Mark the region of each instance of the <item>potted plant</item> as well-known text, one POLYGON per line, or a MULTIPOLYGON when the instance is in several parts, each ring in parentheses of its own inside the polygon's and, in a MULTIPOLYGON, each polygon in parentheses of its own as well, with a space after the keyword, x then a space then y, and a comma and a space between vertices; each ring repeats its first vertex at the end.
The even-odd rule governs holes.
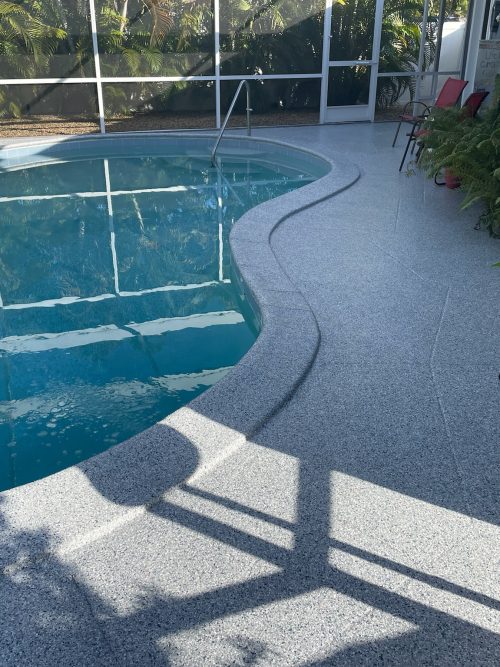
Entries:
POLYGON ((458 189, 461 185, 461 181, 450 168, 445 168, 444 173, 444 184, 450 189, 458 189))
POLYGON ((459 109, 436 109, 429 117, 424 126, 428 132, 422 137, 423 149, 421 164, 430 177, 444 169, 448 171, 448 179, 452 176, 459 181, 462 189, 466 193, 460 208, 464 209, 479 201, 486 207, 480 221, 484 224, 492 235, 500 237, 500 94, 500 75, 497 79, 496 94, 491 108, 478 118, 465 118, 459 109))

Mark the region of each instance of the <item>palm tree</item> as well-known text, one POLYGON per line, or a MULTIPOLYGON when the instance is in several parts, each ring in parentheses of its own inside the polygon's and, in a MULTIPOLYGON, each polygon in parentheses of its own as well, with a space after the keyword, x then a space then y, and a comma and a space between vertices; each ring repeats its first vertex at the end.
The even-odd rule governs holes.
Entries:
POLYGON ((61 40, 65 39, 67 33, 60 27, 53 27, 45 23, 37 16, 30 12, 21 4, 12 1, 0 0, 0 56, 2 60, 2 75, 6 78, 12 76, 32 78, 40 71, 48 67, 50 58, 56 51, 61 40))
MULTIPOLYGON (((194 74, 213 75, 215 70, 212 0, 97 0, 98 37, 102 73, 108 76, 131 75, 187 76, 194 74)), ((321 72, 324 0, 224 0, 222 4, 221 28, 222 74, 276 74, 321 72)), ((87 0, 47 0, 31 3, 29 11, 21 0, 0 0, 0 55, 3 77, 33 78, 39 75, 82 76, 93 73, 93 55, 90 35, 87 0), (57 68, 57 62, 64 63, 64 72, 57 68)), ((380 72, 413 72, 417 66, 421 28, 422 0, 385 0, 380 59, 380 72)), ((338 0, 333 9, 332 39, 335 59, 371 59, 375 0, 338 0)), ((272 103, 281 107, 320 104, 316 81, 284 80, 255 86, 255 105, 263 110, 272 103)), ((340 103, 356 102, 367 96, 368 72, 359 68, 336 68, 337 86, 345 98, 340 103)), ((122 86, 106 86, 105 97, 112 109, 144 106, 151 93, 145 85, 138 82, 125 91, 122 86)), ((407 90, 412 88, 413 77, 380 78, 377 104, 382 107, 392 104, 407 90)), ((12 88, 7 101, 5 92, 0 92, 0 113, 19 116, 23 111, 22 97, 12 88)), ((170 96, 187 94, 194 84, 183 82, 166 88, 160 99, 167 107, 170 96)), ((426 34, 426 58, 429 63, 435 46, 429 25, 426 34)), ((231 94, 231 85, 222 86, 223 99, 231 94)))
MULTIPOLYGON (((66 37, 65 31, 61 28, 48 25, 27 10, 20 3, 0 0, 0 57, 2 76, 6 78, 33 78, 38 74, 49 68, 50 59, 56 51, 60 41, 66 37)), ((0 116, 11 116, 18 117, 22 115, 23 105, 20 98, 11 90, 0 89, 0 116)))
MULTIPOLYGON (((379 67, 379 72, 414 72, 417 68, 418 64, 422 26, 422 0, 385 0, 383 13, 379 67)), ((333 6, 332 27, 332 56, 337 60, 371 60, 372 51, 375 7, 375 0, 346 0, 342 3, 338 2, 333 6)), ((336 104, 354 104, 365 101, 368 95, 369 77, 367 69, 361 66, 340 68, 335 72, 337 95, 336 104)), ((380 77, 377 93, 377 107, 382 108, 392 105, 408 90, 413 94, 414 77, 380 77)), ((435 53, 434 26, 429 22, 426 29, 423 69, 429 66, 435 53)))
MULTIPOLYGON (((422 29, 422 4, 417 0, 385 0, 382 27, 379 72, 414 72, 418 67, 420 44, 422 29)), ((413 99, 415 88, 415 78, 409 77, 383 77, 379 79, 377 95, 377 108, 382 109, 392 106, 409 90, 413 99)), ((435 52, 433 25, 428 22, 426 30, 423 68, 427 69, 431 62, 435 52)))

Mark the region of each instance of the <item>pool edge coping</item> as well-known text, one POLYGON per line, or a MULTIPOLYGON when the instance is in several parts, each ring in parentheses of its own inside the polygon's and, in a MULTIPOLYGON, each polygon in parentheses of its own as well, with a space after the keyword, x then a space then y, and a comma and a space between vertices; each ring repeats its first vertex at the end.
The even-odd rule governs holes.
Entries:
MULTIPOLYGON (((330 165, 330 172, 314 182, 252 208, 237 221, 230 234, 230 250, 236 266, 239 285, 260 315, 262 327, 257 340, 239 362, 225 377, 188 404, 145 431, 81 463, 34 482, 0 493, 0 500, 7 539, 11 535, 16 544, 16 554, 11 553, 9 545, 0 547, 0 562, 3 570, 20 566, 55 553, 70 551, 102 537, 138 516, 163 499, 170 489, 181 483, 189 483, 219 464, 241 446, 283 407, 307 375, 319 347, 320 335, 314 314, 299 289, 295 286, 274 252, 271 243, 273 234, 281 224, 348 188, 358 180, 361 174, 355 165, 344 160, 341 165, 331 158, 293 143, 258 137, 227 135, 226 140, 276 145, 322 159, 330 165), (189 444, 196 448, 199 457, 195 469, 186 469, 181 458, 189 444), (20 543, 24 549, 22 558, 18 554, 20 543)), ((173 138, 216 138, 214 134, 164 133, 140 133, 140 137, 157 136, 167 141, 173 138)), ((24 142, 22 146, 54 144, 53 137, 24 142)), ((99 140, 99 136, 61 138, 65 142, 99 140)), ((12 148, 21 148, 21 142, 15 142, 12 148)), ((123 138, 138 135, 128 132, 123 138)))

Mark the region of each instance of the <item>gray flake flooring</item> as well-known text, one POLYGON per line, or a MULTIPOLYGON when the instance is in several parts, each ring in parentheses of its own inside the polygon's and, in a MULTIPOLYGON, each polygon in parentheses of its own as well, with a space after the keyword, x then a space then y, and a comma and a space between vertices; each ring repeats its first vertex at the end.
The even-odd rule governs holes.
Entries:
MULTIPOLYGON (((160 504, 71 551, 30 567, 7 570, 0 580, 0 665, 12 665, 235 665, 319 666, 324 665, 499 665, 500 657, 498 492, 500 428, 500 271, 490 268, 500 257, 500 243, 473 229, 478 211, 458 213, 459 193, 437 188, 419 175, 409 178, 397 172, 402 147, 390 149, 393 125, 355 125, 347 126, 260 130, 258 134, 291 142, 358 163, 363 176, 352 188, 286 221, 272 236, 272 249, 313 310, 322 336, 314 366, 289 403, 248 443, 206 475, 172 489, 160 504)), ((24 536, 11 533, 11 551, 22 550, 24 536)))

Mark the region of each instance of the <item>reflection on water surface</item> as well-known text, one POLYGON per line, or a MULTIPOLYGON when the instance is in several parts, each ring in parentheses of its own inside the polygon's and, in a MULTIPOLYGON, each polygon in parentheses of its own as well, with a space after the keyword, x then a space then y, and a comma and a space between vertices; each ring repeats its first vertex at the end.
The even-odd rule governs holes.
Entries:
POLYGON ((224 164, 223 173, 210 167, 207 158, 171 157, 127 157, 58 162, 0 173, 0 490, 26 483, 81 461, 141 431, 184 404, 222 378, 254 342, 255 333, 243 317, 237 295, 230 281, 229 231, 234 222, 249 208, 314 180, 303 172, 240 160, 224 164))

